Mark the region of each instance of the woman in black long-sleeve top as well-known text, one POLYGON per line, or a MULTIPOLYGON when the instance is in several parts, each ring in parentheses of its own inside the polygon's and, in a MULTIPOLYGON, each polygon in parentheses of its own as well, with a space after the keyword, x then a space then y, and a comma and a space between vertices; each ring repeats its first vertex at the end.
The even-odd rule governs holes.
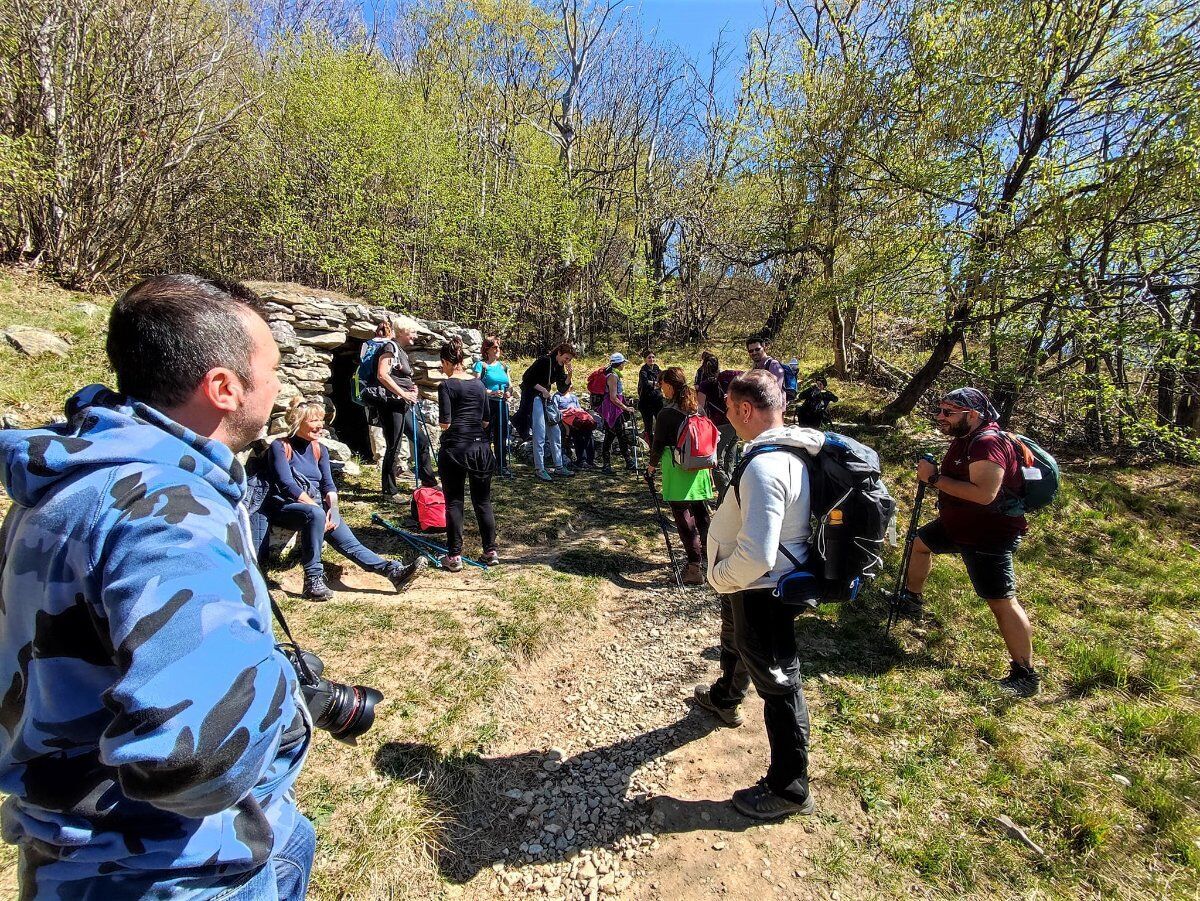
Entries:
POLYGON ((496 542, 496 530, 491 500, 491 484, 496 462, 487 434, 490 414, 487 393, 482 382, 464 369, 464 354, 462 340, 456 337, 442 346, 440 353, 442 372, 448 377, 439 387, 439 422, 442 432, 438 461, 446 504, 447 534, 447 554, 441 561, 443 569, 454 573, 462 569, 462 537, 465 495, 468 482, 484 551, 482 562, 490 566, 500 563, 496 542))
POLYGON ((271 491, 252 521, 259 562, 265 561, 270 524, 275 524, 299 532, 304 573, 303 597, 324 601, 334 596, 325 584, 321 558, 324 544, 328 543, 342 554, 366 570, 387 576, 398 592, 406 588, 421 564, 386 560, 363 546, 339 514, 337 500, 337 490, 330 470, 328 454, 324 452, 318 439, 324 429, 325 411, 323 403, 305 402, 296 397, 286 415, 290 434, 272 443, 268 451, 269 474, 271 491))

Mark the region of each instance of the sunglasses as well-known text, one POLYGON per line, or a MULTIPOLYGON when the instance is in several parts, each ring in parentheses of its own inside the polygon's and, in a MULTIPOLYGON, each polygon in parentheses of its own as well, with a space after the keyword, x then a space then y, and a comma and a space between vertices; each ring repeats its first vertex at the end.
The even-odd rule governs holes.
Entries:
POLYGON ((967 410, 947 408, 948 407, 938 407, 935 413, 935 416, 948 417, 960 413, 968 412, 967 410))

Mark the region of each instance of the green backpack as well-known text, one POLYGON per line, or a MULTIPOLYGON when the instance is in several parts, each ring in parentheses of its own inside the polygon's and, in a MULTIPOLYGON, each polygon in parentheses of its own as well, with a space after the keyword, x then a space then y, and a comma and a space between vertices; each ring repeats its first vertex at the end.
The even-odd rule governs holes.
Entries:
POLYGON ((1001 430, 1000 434, 1010 441, 1017 453, 1022 475, 1023 490, 1020 496, 1004 490, 994 503, 997 510, 1005 515, 1018 516, 1039 511, 1049 506, 1058 494, 1061 481, 1060 467, 1054 457, 1030 437, 1001 430))

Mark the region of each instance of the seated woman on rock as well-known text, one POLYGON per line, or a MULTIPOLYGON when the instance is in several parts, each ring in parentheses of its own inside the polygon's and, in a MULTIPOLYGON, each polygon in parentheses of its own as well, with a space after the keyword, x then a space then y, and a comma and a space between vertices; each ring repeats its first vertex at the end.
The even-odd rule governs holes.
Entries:
POLYGON ((323 546, 327 542, 336 550, 366 570, 386 576, 399 592, 407 587, 423 561, 422 557, 409 564, 386 560, 363 546, 339 515, 337 490, 331 474, 328 453, 318 440, 325 427, 325 408, 323 402, 308 402, 296 397, 285 414, 290 434, 273 442, 268 449, 267 465, 268 493, 252 523, 260 566, 267 558, 270 524, 298 531, 304 572, 303 597, 323 601, 333 597, 333 592, 326 586, 321 561, 323 546))

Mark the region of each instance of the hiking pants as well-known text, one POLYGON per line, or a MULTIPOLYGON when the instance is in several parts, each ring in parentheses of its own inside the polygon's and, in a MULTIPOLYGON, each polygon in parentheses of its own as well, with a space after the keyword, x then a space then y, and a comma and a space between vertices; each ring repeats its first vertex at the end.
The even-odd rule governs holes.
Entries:
POLYGON ((716 465, 713 470, 713 474, 718 490, 725 488, 728 484, 735 466, 735 457, 738 438, 732 424, 726 423, 718 427, 719 437, 716 452, 716 465))
POLYGON ((487 459, 490 449, 484 440, 469 444, 443 445, 439 450, 439 468, 446 505, 447 535, 447 551, 450 556, 461 556, 463 543, 462 539, 466 488, 469 482, 471 498, 480 533, 484 553, 497 549, 496 529, 491 498, 493 464, 487 459))
POLYGON ((269 525, 275 525, 295 531, 299 537, 302 566, 306 575, 322 575, 321 556, 323 547, 326 542, 340 553, 364 569, 373 572, 382 572, 387 566, 387 561, 361 544, 352 531, 339 516, 333 530, 325 532, 325 511, 323 507, 295 502, 286 504, 266 513, 257 513, 251 522, 260 568, 266 565, 269 540, 269 525))
POLYGON ((648 396, 644 399, 639 398, 638 408, 643 420, 644 430, 648 441, 652 441, 655 424, 655 418, 665 405, 665 401, 661 395, 648 396))
POLYGON ((594 465, 595 459, 595 444, 592 431, 572 430, 571 437, 575 454, 576 464, 580 466, 587 465, 594 465))
POLYGON ((402 436, 406 436, 414 442, 413 453, 414 464, 418 468, 420 483, 426 487, 437 487, 438 481, 433 469, 430 445, 415 407, 403 402, 397 402, 378 406, 385 443, 385 452, 381 466, 382 474, 382 491, 385 496, 395 495, 399 490, 394 471, 396 457, 402 436))
POLYGON ((795 610, 783 605, 770 588, 749 590, 721 596, 721 676, 712 687, 709 697, 720 707, 734 707, 744 698, 748 684, 752 684, 764 703, 764 719, 771 754, 766 783, 776 793, 801 803, 808 797, 808 752, 810 729, 809 713, 803 693, 794 628, 795 610))
POLYGON ((563 465, 561 446, 561 428, 559 424, 548 425, 545 416, 544 398, 538 393, 532 403, 532 412, 533 456, 532 460, 535 470, 540 472, 545 471, 545 453, 547 444, 550 448, 554 469, 560 469, 563 465))
POLYGON ((611 448, 614 440, 618 443, 627 468, 632 468, 632 461, 630 453, 629 438, 627 431, 626 419, 622 418, 614 426, 605 428, 605 436, 602 446, 602 462, 605 467, 610 466, 611 448))
POLYGON ((707 504, 703 501, 670 501, 669 505, 674 518, 678 533, 689 563, 699 564, 703 556, 703 550, 706 546, 710 519, 710 514, 707 504))

